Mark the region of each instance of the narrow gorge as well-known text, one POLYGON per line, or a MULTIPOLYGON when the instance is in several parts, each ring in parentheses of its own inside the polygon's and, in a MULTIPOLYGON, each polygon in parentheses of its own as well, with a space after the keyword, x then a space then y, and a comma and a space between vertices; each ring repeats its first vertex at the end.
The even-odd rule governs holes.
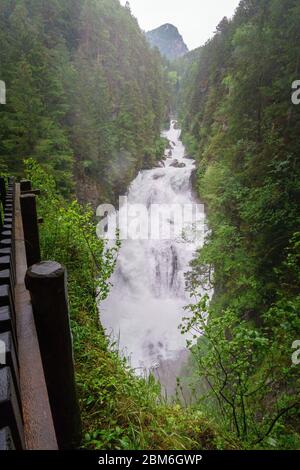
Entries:
POLYGON ((186 346, 187 336, 181 334, 179 326, 185 313, 184 307, 192 301, 186 289, 185 275, 196 250, 203 242, 205 223, 203 206, 196 200, 192 190, 191 177, 196 163, 186 155, 185 148, 180 138, 181 133, 177 121, 171 120, 170 129, 162 133, 169 143, 164 161, 160 162, 160 167, 149 170, 142 170, 131 184, 128 191, 128 205, 138 204, 146 207, 150 220, 153 208, 160 206, 160 219, 153 222, 158 225, 151 228, 151 234, 158 234, 160 239, 129 239, 122 242, 116 269, 111 281, 113 286, 107 300, 101 304, 101 321, 122 355, 128 358, 129 363, 136 372, 142 375, 148 375, 150 371, 159 379, 167 394, 174 394, 176 387, 176 379, 187 359, 188 353, 186 346), (177 209, 190 209, 194 211, 193 217, 182 228, 173 225, 182 222, 174 216, 173 207, 177 209))

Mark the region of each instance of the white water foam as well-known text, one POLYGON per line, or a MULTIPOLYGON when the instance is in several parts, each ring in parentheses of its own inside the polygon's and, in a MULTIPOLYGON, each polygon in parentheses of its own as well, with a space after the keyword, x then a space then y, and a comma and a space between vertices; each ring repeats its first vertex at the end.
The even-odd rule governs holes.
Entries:
MULTIPOLYGON (((100 305, 101 321, 108 334, 117 341, 120 352, 128 358, 131 366, 139 372, 163 369, 164 364, 180 361, 180 357, 186 357, 186 344, 187 336, 183 336, 178 328, 183 316, 187 315, 184 308, 191 300, 185 289, 185 276, 199 243, 182 238, 173 240, 126 240, 122 242, 116 270, 111 279, 113 286, 107 300, 100 305)), ((166 159, 164 167, 141 171, 131 185, 128 192, 128 204, 144 204, 149 208, 151 204, 181 204, 197 203, 194 198, 191 185, 191 174, 195 167, 195 161, 185 157, 185 148, 180 139, 181 130, 176 128, 177 122, 172 120, 170 129, 163 134, 170 142, 172 149, 166 151, 166 159)), ((159 223, 170 224, 170 219, 166 216, 159 223)))

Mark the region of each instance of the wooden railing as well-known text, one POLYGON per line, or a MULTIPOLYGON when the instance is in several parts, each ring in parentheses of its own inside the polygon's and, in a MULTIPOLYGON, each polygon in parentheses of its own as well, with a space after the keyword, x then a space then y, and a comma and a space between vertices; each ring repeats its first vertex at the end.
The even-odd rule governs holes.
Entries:
POLYGON ((14 239, 15 239, 15 220, 14 215, 15 189, 14 180, 10 180, 7 189, 4 180, 2 177, 0 181, 1 199, 1 219, 0 224, 1 228, 0 239, 0 340, 5 348, 5 360, 0 369, 0 444, 2 448, 14 448, 21 449, 25 447, 20 387, 19 363, 18 358, 18 344, 15 299, 16 269, 16 259, 14 239))
POLYGON ((7 185, 4 178, 0 178, 0 345, 5 352, 0 369, 0 450, 17 449, 69 449, 78 447, 80 440, 80 418, 75 385, 73 357, 66 286, 66 272, 64 267, 53 261, 41 262, 39 235, 39 221, 37 215, 36 198, 40 191, 33 190, 30 180, 17 183, 10 178, 7 185))

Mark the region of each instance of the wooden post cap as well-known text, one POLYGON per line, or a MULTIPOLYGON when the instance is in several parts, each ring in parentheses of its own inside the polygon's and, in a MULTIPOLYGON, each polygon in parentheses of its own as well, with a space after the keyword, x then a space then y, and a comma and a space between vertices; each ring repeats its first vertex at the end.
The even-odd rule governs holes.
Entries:
POLYGON ((40 287, 40 281, 43 280, 48 281, 52 279, 57 279, 64 275, 66 269, 60 263, 53 261, 42 261, 42 262, 35 264, 28 268, 26 275, 26 286, 29 291, 34 285, 34 281, 36 278, 39 282, 38 284, 40 287), (31 283, 28 286, 27 283, 31 283))

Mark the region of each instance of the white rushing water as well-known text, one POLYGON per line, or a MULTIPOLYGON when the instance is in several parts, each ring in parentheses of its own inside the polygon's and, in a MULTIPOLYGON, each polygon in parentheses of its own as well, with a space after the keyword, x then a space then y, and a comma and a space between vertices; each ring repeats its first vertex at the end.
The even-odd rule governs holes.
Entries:
MULTIPOLYGON (((189 264, 202 240, 190 240, 185 236, 177 236, 176 239, 146 240, 126 240, 122 242, 116 270, 111 280, 113 286, 107 300, 101 304, 101 321, 107 332, 117 343, 121 354, 127 357, 131 366, 139 372, 153 369, 166 387, 170 381, 170 376, 176 377, 186 357, 186 343, 187 337, 182 335, 178 327, 186 313, 183 308, 191 301, 185 287, 185 274, 189 269, 189 264)), ((169 205, 178 204, 182 207, 195 203, 191 185, 191 174, 195 167, 194 161, 185 157, 185 149, 180 139, 181 130, 176 129, 176 121, 172 121, 170 129, 163 134, 170 142, 171 150, 166 151, 166 159, 161 168, 141 171, 130 187, 128 193, 128 204, 144 204, 150 212, 151 204, 164 204, 169 205)), ((166 210, 159 222, 160 230, 173 229, 174 222, 166 210)), ((202 211, 200 217, 198 212, 197 219, 203 233, 204 215, 202 211)))

